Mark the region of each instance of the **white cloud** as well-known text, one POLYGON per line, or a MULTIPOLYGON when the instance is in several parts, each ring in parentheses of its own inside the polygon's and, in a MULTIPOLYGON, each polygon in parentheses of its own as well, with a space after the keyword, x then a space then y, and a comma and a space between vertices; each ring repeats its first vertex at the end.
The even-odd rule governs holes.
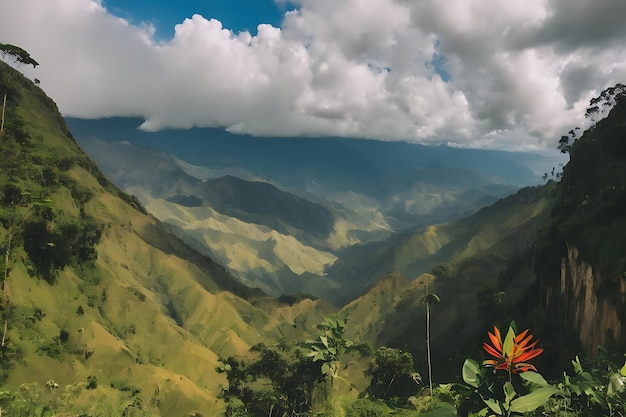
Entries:
POLYGON ((3 0, 0 4, 0 42, 21 45, 41 64, 34 73, 65 115, 81 117, 144 116, 144 129, 185 128, 196 126, 224 126, 234 132, 276 136, 333 135, 415 141, 426 143, 445 142, 460 146, 529 149, 552 148, 562 133, 584 122, 584 111, 590 98, 609 85, 626 81, 626 26, 621 23, 626 14, 624 0, 399 0, 299 0, 298 10, 286 13, 281 29, 261 24, 256 35, 233 33, 216 20, 196 15, 176 26, 173 39, 157 42, 150 24, 135 26, 110 14, 99 2, 90 0, 3 0))

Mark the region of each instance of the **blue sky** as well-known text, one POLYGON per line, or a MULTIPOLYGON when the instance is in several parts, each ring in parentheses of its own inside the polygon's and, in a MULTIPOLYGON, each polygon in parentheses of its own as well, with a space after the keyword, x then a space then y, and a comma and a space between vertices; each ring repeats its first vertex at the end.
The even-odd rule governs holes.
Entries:
POLYGON ((104 0, 102 4, 115 15, 125 18, 134 23, 149 22, 154 25, 157 31, 156 36, 161 39, 171 38, 174 34, 174 26, 195 14, 200 14, 207 18, 214 18, 221 21, 223 26, 237 32, 246 30, 256 35, 258 24, 265 23, 278 27, 282 20, 285 10, 289 5, 279 5, 272 0, 178 0, 160 1, 138 0, 104 0))
POLYGON ((554 150, 557 139, 574 127, 585 127, 584 113, 591 99, 610 86, 626 82, 626 0, 295 0, 287 7, 282 0, 158 0, 0 0, 0 42, 23 46, 40 65, 35 69, 25 69, 56 102, 65 116, 92 118, 126 116, 143 118, 141 129, 152 131, 169 128, 218 127, 255 136, 336 136, 510 150, 554 150))

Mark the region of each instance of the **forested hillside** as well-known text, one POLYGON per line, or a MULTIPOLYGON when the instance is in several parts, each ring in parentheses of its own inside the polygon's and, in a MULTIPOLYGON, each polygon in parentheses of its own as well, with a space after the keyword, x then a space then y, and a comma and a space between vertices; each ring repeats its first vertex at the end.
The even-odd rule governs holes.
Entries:
POLYGON ((29 386, 33 395, 23 400, 34 406, 61 399, 69 411, 83 415, 130 415, 131 411, 166 416, 193 413, 215 416, 223 406, 219 386, 227 381, 215 371, 220 356, 247 355, 250 347, 261 342, 272 343, 283 338, 306 339, 305 327, 292 326, 293 320, 311 315, 312 327, 327 309, 317 301, 305 300, 289 321, 272 312, 287 306, 241 284, 220 266, 186 246, 153 217, 133 197, 122 192, 100 173, 97 167, 75 143, 55 105, 38 86, 5 64, 0 62, 0 91, 7 91, 4 127, 0 142, 0 235, 2 258, 2 291, 1 382, 5 390, 29 386))

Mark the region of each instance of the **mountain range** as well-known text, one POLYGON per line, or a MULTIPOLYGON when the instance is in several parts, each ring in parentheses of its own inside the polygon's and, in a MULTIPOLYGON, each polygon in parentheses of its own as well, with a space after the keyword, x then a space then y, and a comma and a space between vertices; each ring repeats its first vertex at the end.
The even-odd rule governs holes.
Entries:
POLYGON ((256 138, 233 135, 217 129, 147 133, 136 130, 136 119, 85 120, 68 118, 68 123, 81 145, 111 179, 124 190, 137 196, 150 212, 171 226, 174 233, 196 249, 215 258, 243 282, 272 294, 305 292, 337 302, 346 292, 354 294, 363 289, 362 282, 371 280, 372 276, 351 282, 333 273, 337 259, 354 259, 352 252, 360 253, 362 245, 382 241, 398 232, 413 230, 468 214, 513 192, 521 185, 539 181, 530 167, 543 161, 540 155, 497 151, 483 151, 353 139, 325 138, 256 138))
MULTIPOLYGON (((620 95, 608 117, 584 133, 567 151, 570 158, 560 181, 519 189, 520 183, 508 182, 513 192, 500 198, 484 191, 498 182, 490 175, 479 187, 466 178, 455 179, 454 169, 470 172, 467 166, 445 169, 435 164, 412 168, 419 181, 402 175, 388 178, 407 179, 386 189, 376 175, 335 181, 320 174, 318 183, 301 188, 301 178, 319 169, 265 167, 283 174, 270 177, 238 163, 215 166, 119 138, 85 138, 62 118, 53 102, 39 87, 8 66, 0 62, 0 88, 7 91, 5 129, 0 140, 0 237, 4 259, 1 311, 4 328, 0 346, 1 408, 12 402, 36 411, 25 415, 42 415, 61 404, 74 415, 219 415, 224 411, 223 390, 230 382, 217 369, 225 358, 247 361, 266 345, 285 352, 320 334, 319 323, 332 314, 347 320, 346 337, 375 347, 390 346, 412 353, 418 373, 427 375, 426 340, 432 348, 434 382, 454 382, 466 357, 478 357, 487 331, 514 321, 539 335, 544 352, 535 364, 548 376, 559 374, 575 355, 595 355, 599 344, 622 353, 626 349, 624 273, 626 170, 623 136, 626 123, 626 100, 620 95), (395 218, 389 196, 423 196, 422 190, 436 185, 466 184, 452 193, 458 201, 470 189, 472 203, 419 216, 407 204, 395 218), (246 281, 245 266, 269 259, 290 269, 295 282, 261 274, 246 281), (427 316, 424 299, 436 293, 440 301, 427 316), (346 204, 330 198, 347 192, 355 184, 346 204), (433 181, 422 188, 415 185, 426 177, 433 181), (327 298, 307 294, 311 288, 327 298), (371 202, 358 208, 355 201, 371 202), (220 258, 220 250, 233 252, 220 258), (98 158, 97 146, 105 147, 98 158), (241 262, 241 268, 226 261, 241 262)), ((367 390, 366 370, 371 358, 356 356, 347 363, 334 389, 351 398, 367 390)), ((358 142, 328 139, 354 147, 358 142)), ((372 149, 388 145, 365 141, 372 149)), ((393 157, 380 156, 391 166, 393 157)))

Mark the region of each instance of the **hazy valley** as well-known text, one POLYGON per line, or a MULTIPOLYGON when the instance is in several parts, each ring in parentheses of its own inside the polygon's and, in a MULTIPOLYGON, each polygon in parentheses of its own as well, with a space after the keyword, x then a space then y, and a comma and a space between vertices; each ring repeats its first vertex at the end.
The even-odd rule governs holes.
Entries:
POLYGON ((200 129, 149 134, 133 129, 134 119, 86 120, 69 119, 70 124, 79 142, 110 178, 125 191, 137 196, 152 214, 172 227, 177 236, 202 252, 213 257, 245 283, 275 295, 304 292, 334 301, 346 301, 346 293, 354 295, 361 292, 391 260, 377 259, 378 266, 360 278, 335 272, 348 269, 363 270, 358 265, 369 260, 357 258, 363 246, 384 247, 386 243, 377 244, 399 233, 458 218, 513 192, 521 185, 538 183, 539 177, 529 168, 543 159, 539 155, 490 151, 478 151, 351 139, 325 139, 253 138, 236 136, 214 129, 200 129), (339 258, 341 266, 333 268, 339 258))

